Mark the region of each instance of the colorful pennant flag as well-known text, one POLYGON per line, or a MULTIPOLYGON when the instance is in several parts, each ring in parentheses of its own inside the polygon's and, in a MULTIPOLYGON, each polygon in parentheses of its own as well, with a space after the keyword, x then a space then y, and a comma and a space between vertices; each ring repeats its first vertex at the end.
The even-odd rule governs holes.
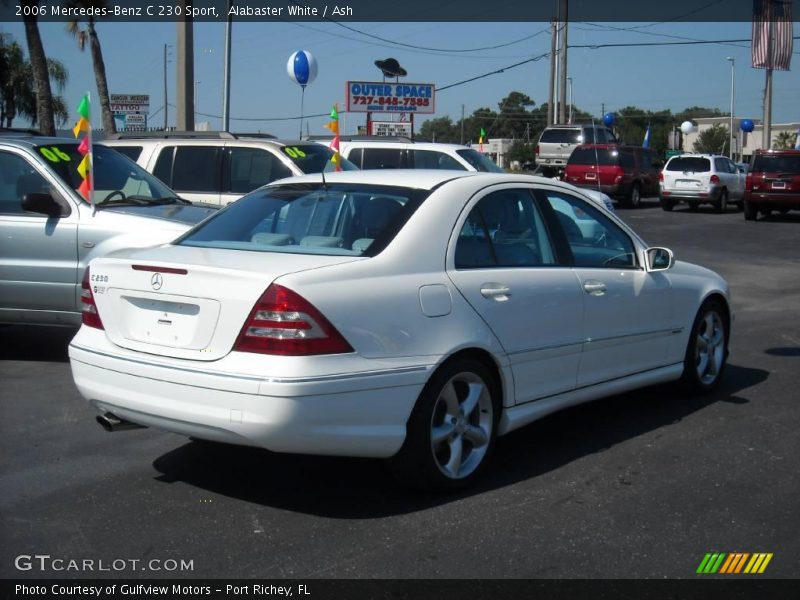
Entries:
POLYGON ((480 148, 480 152, 483 153, 483 144, 486 134, 484 128, 481 128, 480 131, 479 144, 480 148))
POLYGON ((81 99, 77 109, 79 120, 73 128, 73 132, 76 139, 81 133, 85 134, 78 147, 78 152, 84 156, 77 168, 78 173, 81 175, 82 181, 78 189, 79 193, 94 207, 94 182, 92 146, 91 137, 91 119, 90 93, 88 91, 81 99))
POLYGON ((330 160, 335 166, 335 171, 340 171, 341 169, 340 141, 339 126, 338 104, 335 104, 329 114, 331 121, 324 126, 334 133, 334 138, 329 146, 334 152, 334 153, 330 160))

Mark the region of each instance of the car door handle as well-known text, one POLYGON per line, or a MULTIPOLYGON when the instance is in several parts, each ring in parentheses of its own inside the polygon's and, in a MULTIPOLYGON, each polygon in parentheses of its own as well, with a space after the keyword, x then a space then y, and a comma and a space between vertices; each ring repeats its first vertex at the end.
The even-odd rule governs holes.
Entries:
POLYGON ((509 287, 498 283, 486 283, 481 286, 480 291, 481 295, 486 298, 498 301, 506 301, 511 296, 511 292, 509 287))
POLYGON ((602 282, 589 280, 591 281, 587 281, 583 284, 583 288, 586 293, 597 296, 601 296, 604 295, 607 289, 606 285, 602 282))

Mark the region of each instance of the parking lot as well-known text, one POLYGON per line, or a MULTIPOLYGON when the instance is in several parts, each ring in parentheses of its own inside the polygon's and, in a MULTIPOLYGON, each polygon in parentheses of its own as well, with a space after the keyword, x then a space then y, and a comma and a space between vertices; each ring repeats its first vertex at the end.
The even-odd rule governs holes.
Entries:
POLYGON ((670 385, 647 388, 558 413, 500 439, 492 467, 478 485, 455 495, 427 495, 401 488, 378 461, 278 455, 258 450, 201 443, 153 430, 103 432, 73 385, 66 353, 72 330, 13 326, 0 329, 0 499, 3 542, 0 569, 3 578, 123 576, 127 577, 452 578, 538 577, 547 578, 692 578, 706 552, 766 552, 775 554, 763 576, 795 577, 800 570, 800 490, 797 461, 800 456, 800 376, 800 213, 746 223, 740 211, 716 215, 709 207, 692 214, 683 206, 668 214, 651 197, 640 210, 621 210, 619 214, 650 244, 671 247, 678 258, 711 267, 730 281, 736 313, 729 366, 721 388, 712 396, 690 399, 670 385), (37 554, 68 560, 138 561, 110 571, 17 570, 17 556, 37 554), (171 570, 183 560, 193 568, 171 570))

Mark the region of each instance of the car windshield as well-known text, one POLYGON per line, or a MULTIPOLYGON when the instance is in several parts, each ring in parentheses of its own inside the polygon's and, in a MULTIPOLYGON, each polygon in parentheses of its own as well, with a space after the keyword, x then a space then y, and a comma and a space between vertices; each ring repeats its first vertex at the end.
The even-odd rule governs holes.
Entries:
MULTIPOLYGON (((92 157, 94 168, 94 200, 97 206, 126 203, 138 205, 176 200, 176 194, 159 180, 125 156, 108 147, 98 144, 93 144, 92 157)), ((78 190, 83 180, 77 169, 84 157, 78 150, 78 143, 44 144, 36 147, 37 152, 44 158, 54 172, 72 189, 78 190)))
POLYGON ((270 186, 257 190, 225 208, 180 239, 177 245, 284 253, 357 256, 373 256, 387 246, 430 192, 401 187, 334 184, 318 183, 270 186))
POLYGON ((497 172, 501 173, 506 172, 487 156, 473 149, 468 148, 456 150, 457 153, 469 163, 472 167, 481 172, 497 172))
POLYGON ((568 164, 573 165, 619 165, 619 152, 615 150, 591 148, 576 148, 569 157, 568 164))
POLYGON ((800 154, 784 155, 757 155, 754 158, 750 171, 757 173, 790 173, 796 175, 800 175, 800 154))
MULTIPOLYGON (((288 145, 281 147, 282 153, 290 159, 305 174, 336 171, 336 166, 330 161, 334 154, 333 150, 320 144, 312 143, 310 144, 304 144, 288 145)), ((341 164, 341 170, 349 171, 352 170, 359 170, 357 166, 346 159, 340 156, 341 164)))
POLYGON ((691 172, 706 172, 710 171, 710 161, 708 158, 698 157, 676 157, 669 161, 669 162, 666 166, 666 171, 691 172))
POLYGON ((583 142, 582 131, 580 128, 568 129, 557 128, 555 129, 545 129, 542 133, 540 140, 540 143, 555 143, 578 144, 583 142))

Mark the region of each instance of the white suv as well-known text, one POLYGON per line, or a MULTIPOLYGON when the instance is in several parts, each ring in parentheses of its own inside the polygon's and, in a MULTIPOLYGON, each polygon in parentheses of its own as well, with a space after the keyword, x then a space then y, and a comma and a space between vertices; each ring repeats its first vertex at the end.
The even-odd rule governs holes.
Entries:
MULTIPOLYGON (((470 147, 454 144, 418 142, 403 137, 381 139, 374 136, 341 137, 340 148, 341 155, 361 169, 435 169, 505 173, 505 171, 485 155, 470 147)), ((330 140, 317 140, 322 144, 328 145, 330 140)))
MULTIPOLYGON (((101 143, 126 155, 188 200, 216 205, 226 205, 255 189, 276 180, 298 175, 332 171, 336 168, 330 161, 333 151, 320 145, 305 141, 279 140, 267 134, 233 134, 226 132, 159 132, 155 133, 125 133, 112 135, 101 143)), ((343 160, 343 170, 351 170, 357 168, 343 160)))
POLYGON ((659 176, 659 194, 662 210, 671 211, 679 202, 686 202, 691 210, 696 210, 700 203, 711 203, 719 213, 726 211, 729 203, 735 203, 741 209, 743 202, 746 176, 743 168, 737 166, 728 157, 706 154, 682 154, 670 158, 659 176))

